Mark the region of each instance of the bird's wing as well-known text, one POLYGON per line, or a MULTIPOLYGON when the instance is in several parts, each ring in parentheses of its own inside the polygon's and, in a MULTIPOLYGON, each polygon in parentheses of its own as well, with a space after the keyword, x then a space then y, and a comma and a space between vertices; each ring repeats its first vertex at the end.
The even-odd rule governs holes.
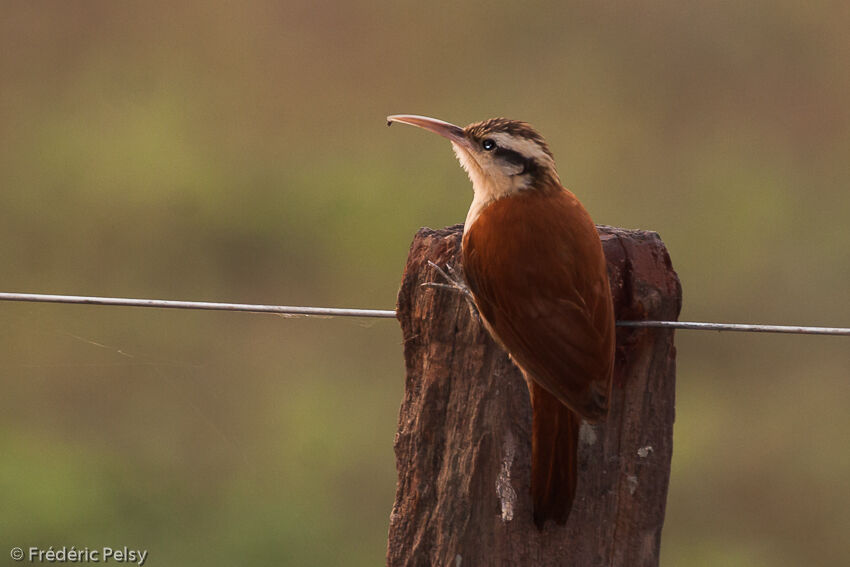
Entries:
POLYGON ((537 235, 527 241, 515 230, 508 235, 490 231, 487 235, 476 234, 477 222, 464 240, 464 271, 480 312, 493 334, 527 375, 570 408, 589 421, 601 419, 607 412, 613 365, 614 331, 613 310, 604 260, 595 227, 590 223, 591 235, 537 235), (516 248, 525 248, 527 262, 517 261, 516 248))

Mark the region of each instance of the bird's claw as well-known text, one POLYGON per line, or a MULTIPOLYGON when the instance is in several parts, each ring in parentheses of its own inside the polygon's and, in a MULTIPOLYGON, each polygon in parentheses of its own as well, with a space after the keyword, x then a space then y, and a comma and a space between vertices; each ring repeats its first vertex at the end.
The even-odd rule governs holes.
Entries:
POLYGON ((429 260, 428 263, 447 283, 432 282, 425 282, 421 284, 424 287, 432 287, 446 289, 463 294, 467 302, 470 312, 474 319, 479 320, 479 315, 477 307, 475 303, 473 294, 465 282, 462 274, 452 264, 446 264, 445 270, 433 262, 429 260))

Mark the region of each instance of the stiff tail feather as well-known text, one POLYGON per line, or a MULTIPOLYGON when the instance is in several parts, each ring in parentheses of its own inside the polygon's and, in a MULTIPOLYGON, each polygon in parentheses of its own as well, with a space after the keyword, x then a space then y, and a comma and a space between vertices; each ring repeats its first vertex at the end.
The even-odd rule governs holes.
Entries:
POLYGON ((528 380, 533 411, 532 454, 532 467, 531 486, 534 508, 534 522, 541 529, 549 518, 559 524, 566 524, 576 494, 578 433, 581 419, 551 394, 532 380, 528 380))

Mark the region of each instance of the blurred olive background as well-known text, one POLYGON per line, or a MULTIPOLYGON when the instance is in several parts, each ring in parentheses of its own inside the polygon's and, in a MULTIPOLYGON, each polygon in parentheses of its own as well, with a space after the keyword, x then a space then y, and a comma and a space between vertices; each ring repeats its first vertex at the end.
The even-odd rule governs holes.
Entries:
MULTIPOLYGON (((562 176, 600 223, 657 230, 665 241, 684 285, 683 319, 850 326, 850 12, 846 3, 660 1, 639 5, 575 2, 286 2, 5 2, 0 12, 0 289, 12 291, 392 309, 411 237, 420 226, 440 227, 464 220, 472 188, 443 140, 408 127, 385 128, 388 113, 424 113, 461 124, 500 115, 531 121, 549 138, 562 176)), ((393 320, 295 319, 250 314, 0 303, 0 554, 13 546, 128 546, 150 550, 149 565, 381 565, 396 479, 392 443, 404 379, 399 329, 393 320)), ((850 559, 850 343, 844 338, 679 332, 676 445, 661 559, 664 566, 838 565, 850 559)))

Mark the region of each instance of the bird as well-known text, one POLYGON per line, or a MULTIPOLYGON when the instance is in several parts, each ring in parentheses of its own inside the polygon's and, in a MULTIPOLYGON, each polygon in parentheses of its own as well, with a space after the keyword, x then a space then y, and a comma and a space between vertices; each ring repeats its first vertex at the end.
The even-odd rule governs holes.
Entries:
POLYGON ((452 283, 470 296, 486 330, 520 369, 528 387, 532 409, 532 441, 531 492, 534 524, 542 530, 548 520, 565 525, 575 500, 578 475, 578 441, 581 422, 598 423, 607 416, 611 393, 615 343, 614 310, 604 254, 594 222, 574 194, 562 186, 551 150, 543 137, 527 122, 497 117, 463 127, 425 116, 400 114, 387 117, 388 125, 402 123, 422 128, 447 138, 473 186, 473 198, 464 224, 461 251, 462 276, 452 283))

